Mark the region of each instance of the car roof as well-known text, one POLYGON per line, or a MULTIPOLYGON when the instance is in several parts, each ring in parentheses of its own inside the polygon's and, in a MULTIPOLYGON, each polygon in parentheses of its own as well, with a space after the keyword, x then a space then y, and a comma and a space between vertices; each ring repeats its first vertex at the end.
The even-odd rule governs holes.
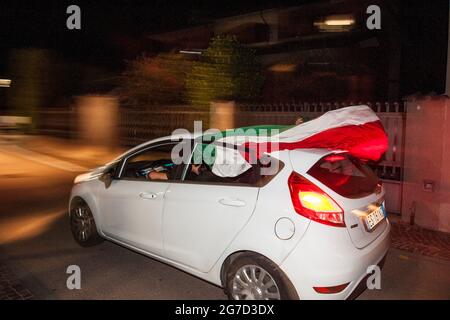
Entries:
POLYGON ((171 136, 165 136, 158 138, 146 141, 127 150, 115 158, 111 163, 116 161, 120 159, 124 156, 128 154, 132 153, 137 150, 144 148, 149 145, 155 143, 166 141, 173 141, 175 142, 179 140, 190 139, 194 139, 202 135, 200 134, 196 134, 188 132, 184 132, 184 133, 169 135, 171 136))
POLYGON ((171 135, 162 137, 147 141, 141 144, 130 150, 138 149, 147 145, 153 143, 169 140, 173 141, 185 139, 195 139, 201 137, 208 138, 218 133, 225 137, 233 136, 236 137, 243 137, 259 135, 261 133, 266 133, 276 129, 276 133, 286 130, 293 127, 292 125, 257 125, 253 126, 241 127, 236 128, 219 131, 219 130, 212 131, 208 130, 204 132, 189 132, 185 129, 181 129, 179 133, 175 133, 171 135))
MULTIPOLYGON (((209 131, 201 132, 195 132, 193 133, 183 129, 168 136, 165 136, 144 142, 128 150, 116 158, 114 161, 121 158, 125 155, 145 147, 151 144, 166 141, 174 141, 190 139, 196 139, 200 137, 207 138, 208 141, 212 135, 219 133, 224 136, 245 137, 258 135, 261 133, 267 133, 274 129, 276 133, 281 132, 293 127, 293 125, 257 125, 255 126, 250 126, 231 129, 220 131, 217 130, 213 132, 209 131)), ((333 151, 328 149, 310 148, 312 149, 300 149, 299 152, 313 153, 319 155, 324 155, 333 151)), ((288 150, 280 150, 276 152, 283 152, 288 150)))

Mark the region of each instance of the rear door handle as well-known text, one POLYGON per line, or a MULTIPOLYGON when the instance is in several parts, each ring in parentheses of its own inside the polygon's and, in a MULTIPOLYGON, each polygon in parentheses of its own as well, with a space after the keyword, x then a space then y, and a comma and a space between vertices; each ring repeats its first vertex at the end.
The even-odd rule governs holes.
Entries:
POLYGON ((157 198, 157 194, 153 193, 142 192, 139 196, 143 199, 153 199, 157 198))
POLYGON ((237 207, 242 207, 246 205, 246 202, 242 200, 238 199, 228 198, 224 198, 219 200, 219 203, 223 205, 237 207))

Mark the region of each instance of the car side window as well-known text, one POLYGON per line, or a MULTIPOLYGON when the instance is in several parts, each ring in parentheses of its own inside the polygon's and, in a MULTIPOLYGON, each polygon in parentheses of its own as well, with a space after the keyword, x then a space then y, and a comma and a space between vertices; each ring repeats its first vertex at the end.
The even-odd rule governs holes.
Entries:
POLYGON ((130 180, 153 181, 151 180, 166 181, 173 181, 180 180, 184 165, 180 164, 183 156, 183 149, 177 148, 176 150, 181 150, 177 153, 173 154, 173 148, 179 144, 179 142, 167 142, 152 146, 137 152, 131 155, 126 158, 121 172, 120 179, 130 180))
POLYGON ((119 160, 110 164, 104 169, 104 173, 109 173, 113 179, 118 179, 120 172, 121 165, 121 161, 119 160))
POLYGON ((249 169, 239 175, 232 177, 224 177, 216 175, 213 170, 214 162, 214 152, 206 152, 207 156, 204 156, 199 162, 199 156, 200 150, 208 150, 205 145, 198 144, 194 150, 190 164, 185 172, 183 181, 190 182, 208 184, 216 184, 250 186, 260 187, 264 185, 269 181, 280 171, 283 165, 279 160, 266 155, 263 160, 251 165, 249 169))

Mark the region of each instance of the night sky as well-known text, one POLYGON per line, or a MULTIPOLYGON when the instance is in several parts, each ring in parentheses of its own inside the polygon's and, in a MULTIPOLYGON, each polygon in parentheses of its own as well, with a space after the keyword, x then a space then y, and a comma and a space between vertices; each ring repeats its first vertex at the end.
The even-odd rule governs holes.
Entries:
MULTIPOLYGON (((57 53, 66 62, 74 62, 92 66, 98 66, 115 73, 122 71, 127 60, 132 59, 145 48, 145 35, 191 26, 205 24, 216 18, 241 14, 258 10, 287 6, 299 5, 309 2, 319 2, 312 0, 245 0, 236 1, 214 0, 130 0, 126 1, 112 0, 0 0, 0 77, 6 74, 10 50, 16 48, 45 48, 57 53), (71 3, 81 6, 82 30, 67 30, 66 25, 67 15, 66 10, 71 3)), ((403 34, 399 39, 406 48, 403 53, 404 67, 402 73, 404 92, 428 91, 442 92, 445 75, 445 66, 447 46, 448 0, 435 0, 431 2, 424 0, 404 0, 402 11, 398 21, 402 24, 403 34)))
POLYGON ((117 52, 117 47, 130 41, 137 41, 142 35, 205 23, 214 18, 284 5, 304 3, 308 1, 270 1, 266 0, 226 1, 221 0, 183 1, 176 0, 136 1, 125 1, 111 0, 107 1, 53 0, 37 1, 13 0, 0 0, 0 56, 3 62, 8 49, 20 47, 36 47, 53 49, 67 57, 84 62, 95 64, 116 64, 122 53, 117 52), (73 4, 80 6, 82 18, 82 30, 67 30, 66 25, 67 16, 66 11, 67 6, 73 4))

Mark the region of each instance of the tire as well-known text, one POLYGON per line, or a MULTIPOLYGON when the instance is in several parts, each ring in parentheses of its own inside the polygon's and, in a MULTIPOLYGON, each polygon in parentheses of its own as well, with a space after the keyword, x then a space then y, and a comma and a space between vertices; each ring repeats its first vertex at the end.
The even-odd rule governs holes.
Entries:
POLYGON ((228 267, 226 273, 226 281, 225 292, 230 300, 299 300, 298 295, 293 285, 281 269, 273 262, 261 255, 252 253, 241 256, 238 256, 228 267))
POLYGON ((81 199, 76 199, 71 207, 70 218, 70 225, 72 233, 74 239, 80 246, 85 247, 90 247, 98 244, 104 241, 98 233, 94 218, 90 209, 86 202, 81 199))

